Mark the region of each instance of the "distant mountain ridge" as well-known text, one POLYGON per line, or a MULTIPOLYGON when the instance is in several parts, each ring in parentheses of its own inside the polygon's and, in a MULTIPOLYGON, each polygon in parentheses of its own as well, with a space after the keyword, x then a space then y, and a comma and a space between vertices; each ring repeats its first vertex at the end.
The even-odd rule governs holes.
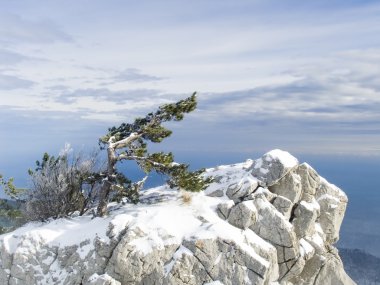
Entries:
POLYGON ((356 249, 339 248, 339 254, 343 262, 346 271, 355 282, 359 285, 380 285, 380 258, 370 254, 362 250, 356 249))

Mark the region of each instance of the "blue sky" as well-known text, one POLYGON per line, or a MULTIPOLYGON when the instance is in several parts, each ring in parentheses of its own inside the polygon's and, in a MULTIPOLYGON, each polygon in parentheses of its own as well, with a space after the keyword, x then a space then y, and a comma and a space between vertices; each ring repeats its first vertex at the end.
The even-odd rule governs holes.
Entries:
POLYGON ((0 1, 0 171, 6 175, 20 177, 45 150, 56 154, 66 141, 78 148, 92 148, 109 127, 145 114, 161 104, 181 99, 195 91, 199 92, 199 108, 182 122, 170 125, 175 134, 162 145, 163 150, 172 149, 182 157, 190 157, 194 161, 203 159, 205 155, 253 158, 273 148, 281 148, 297 155, 347 155, 380 156, 380 1, 128 1, 43 1, 0 1))

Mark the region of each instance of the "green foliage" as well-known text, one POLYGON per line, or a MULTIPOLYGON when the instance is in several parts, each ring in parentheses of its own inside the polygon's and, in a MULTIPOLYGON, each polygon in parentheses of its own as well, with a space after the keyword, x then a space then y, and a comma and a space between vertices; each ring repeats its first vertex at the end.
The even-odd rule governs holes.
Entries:
MULTIPOLYGON (((0 226, 0 234, 10 231, 19 226, 22 225, 25 219, 22 210, 21 212, 22 201, 12 201, 4 199, 0 199, 0 220, 1 224, 7 223, 6 224, 10 225, 6 227, 0 226)), ((24 189, 20 189, 15 187, 13 178, 6 180, 0 173, 0 185, 3 189, 5 193, 12 199, 17 199, 21 198, 25 191, 24 189)))
POLYGON ((56 167, 60 161, 67 160, 67 157, 65 156, 58 156, 56 159, 54 156, 50 156, 49 154, 45 152, 40 162, 38 159, 35 163, 36 165, 36 167, 34 171, 30 169, 28 170, 28 174, 31 176, 37 172, 39 172, 41 173, 44 169, 56 167))
MULTIPOLYGON (((132 181, 129 179, 122 173, 115 171, 114 179, 111 179, 112 187, 112 189, 115 193, 112 198, 113 201, 121 202, 122 198, 126 196, 126 189, 132 189, 132 185, 133 185, 132 181)), ((131 196, 131 201, 133 200, 131 196)))
POLYGON ((169 121, 179 121, 183 119, 185 114, 195 110, 197 104, 196 97, 196 93, 192 93, 194 94, 188 98, 181 100, 176 103, 162 105, 155 113, 149 113, 143 118, 136 118, 133 123, 123 123, 118 127, 110 127, 108 134, 99 139, 101 144, 107 144, 112 136, 116 142, 128 137, 133 133, 141 134, 143 139, 153 142, 160 142, 165 138, 170 136, 172 132, 161 125, 163 123, 169 121))
POLYGON ((178 187, 185 190, 193 192, 199 192, 205 189, 209 184, 213 182, 213 178, 211 177, 203 178, 203 174, 205 170, 204 168, 192 172, 188 170, 188 165, 184 165, 182 164, 177 167, 173 167, 170 171, 170 175, 171 179, 168 182, 169 186, 173 188, 174 187, 178 187))
MULTIPOLYGON (((161 152, 149 153, 147 147, 147 142, 159 143, 172 134, 172 131, 163 126, 162 124, 169 121, 181 121, 186 113, 192 112, 197 107, 196 92, 189 97, 172 104, 167 104, 160 106, 156 112, 149 113, 144 117, 135 119, 133 123, 123 123, 119 126, 109 128, 108 133, 98 140, 102 148, 107 148, 109 152, 108 161, 108 169, 112 169, 112 173, 107 173, 107 183, 112 182, 112 189, 118 192, 113 196, 119 199, 123 196, 128 198, 132 202, 137 203, 139 196, 139 191, 142 186, 141 182, 133 183, 126 177, 116 171, 116 165, 118 161, 127 160, 131 160, 135 161, 142 171, 148 174, 153 171, 170 177, 168 183, 171 187, 178 187, 190 191, 199 191, 204 190, 211 181, 211 178, 204 179, 203 176, 204 169, 192 172, 188 170, 189 165, 183 164, 175 163, 173 154, 161 152)), ((109 191, 107 184, 104 191, 109 191)), ((104 210, 98 208, 98 212, 104 210)))
POLYGON ((13 178, 9 178, 7 181, 0 173, 0 187, 1 185, 3 189, 5 194, 12 199, 18 199, 24 194, 25 190, 26 189, 23 189, 15 187, 13 178))

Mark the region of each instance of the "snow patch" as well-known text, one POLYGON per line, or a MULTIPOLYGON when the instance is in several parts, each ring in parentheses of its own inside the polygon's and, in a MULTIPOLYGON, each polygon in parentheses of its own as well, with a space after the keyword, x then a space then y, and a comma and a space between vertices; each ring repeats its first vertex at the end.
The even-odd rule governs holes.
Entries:
POLYGON ((337 198, 329 194, 324 194, 320 196, 320 198, 319 196, 317 200, 318 202, 322 200, 327 199, 331 201, 333 201, 337 203, 340 203, 340 200, 337 198))
POLYGON ((312 256, 314 252, 314 249, 310 243, 308 243, 305 239, 301 238, 300 241, 300 248, 301 256, 312 256))
POLYGON ((179 249, 174 253, 173 258, 169 263, 164 266, 165 277, 170 273, 175 263, 178 259, 182 258, 183 253, 184 254, 188 255, 193 256, 193 253, 187 248, 182 245, 181 245, 179 249))
POLYGON ((222 253, 220 253, 214 262, 213 266, 214 265, 220 264, 218 263, 220 262, 222 255, 222 253))
POLYGON ((301 201, 300 204, 310 211, 312 211, 310 212, 316 211, 320 209, 320 206, 314 198, 312 201, 312 202, 301 201))
POLYGON ((202 284, 204 285, 225 285, 223 283, 218 280, 216 281, 209 282, 207 283, 202 284))
POLYGON ((286 168, 290 168, 294 167, 298 165, 298 160, 293 156, 289 153, 285 151, 283 151, 279 149, 276 149, 269 152, 264 155, 265 156, 271 157, 272 159, 276 159, 280 161, 286 168))

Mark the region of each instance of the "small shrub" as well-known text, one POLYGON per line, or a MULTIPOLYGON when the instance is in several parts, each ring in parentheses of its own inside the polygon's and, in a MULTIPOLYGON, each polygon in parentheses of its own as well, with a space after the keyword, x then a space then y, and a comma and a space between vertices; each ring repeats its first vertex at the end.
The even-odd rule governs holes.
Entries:
POLYGON ((83 153, 70 155, 68 148, 57 157, 51 156, 45 152, 41 161, 36 161, 36 170, 29 170, 32 185, 25 198, 26 202, 25 212, 29 220, 45 220, 49 218, 58 218, 66 216, 78 210, 81 216, 96 202, 99 189, 99 173, 101 173, 97 153, 86 158, 83 153))

